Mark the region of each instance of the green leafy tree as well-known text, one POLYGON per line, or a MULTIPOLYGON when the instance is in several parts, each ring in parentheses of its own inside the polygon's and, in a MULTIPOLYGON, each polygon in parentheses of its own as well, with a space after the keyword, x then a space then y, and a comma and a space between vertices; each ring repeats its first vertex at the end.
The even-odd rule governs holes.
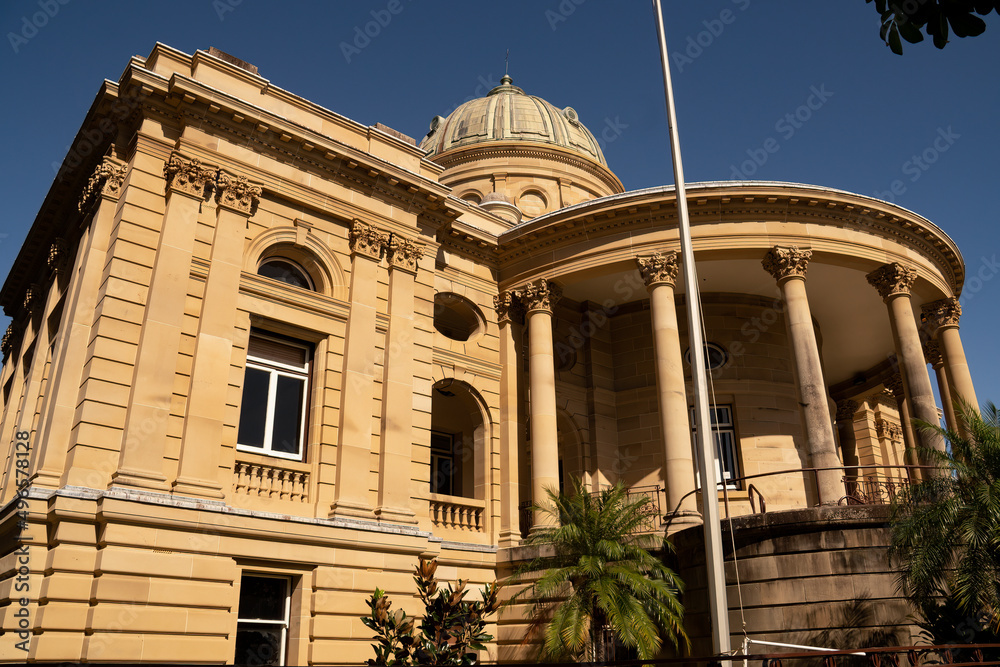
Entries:
POLYGON ((996 0, 865 0, 869 3, 874 2, 881 19, 880 37, 896 54, 901 55, 903 51, 901 38, 910 43, 918 43, 924 39, 921 29, 925 29, 938 49, 943 49, 948 42, 949 30, 958 37, 976 36, 985 32, 986 24, 981 17, 995 11, 1000 13, 1000 3, 996 0))
POLYGON ((681 580, 660 558, 670 546, 662 536, 641 533, 654 510, 648 496, 630 497, 622 483, 594 495, 588 493, 581 480, 576 479, 571 494, 548 492, 550 502, 539 508, 554 521, 535 529, 525 543, 550 548, 553 555, 540 557, 519 568, 514 580, 529 585, 512 598, 511 604, 528 598, 534 626, 543 627, 542 660, 609 660, 614 640, 635 651, 640 659, 654 658, 661 650, 664 637, 676 647, 690 646, 682 625, 683 607, 679 598, 683 588, 681 580))
POLYGON ((969 618, 985 617, 994 631, 1000 630, 1000 412, 993 403, 987 403, 981 415, 972 405, 959 405, 960 433, 924 423, 920 427, 938 432, 950 442, 950 451, 921 450, 928 462, 938 465, 942 471, 910 486, 894 505, 892 514, 890 556, 899 568, 899 584, 918 609, 931 609, 943 594, 955 602, 955 611, 969 618))
POLYGON ((498 610, 500 604, 498 599, 499 587, 495 584, 487 584, 482 593, 482 601, 475 602, 465 601, 467 581, 459 581, 454 589, 449 586, 439 587, 436 578, 437 560, 421 560, 414 576, 419 596, 425 607, 425 614, 419 625, 420 635, 415 634, 415 619, 407 616, 403 610, 392 611, 390 601, 384 591, 377 589, 368 601, 370 614, 362 618, 362 622, 375 633, 375 658, 367 660, 369 665, 475 665, 478 661, 477 651, 485 650, 485 644, 494 638, 485 632, 486 618, 498 610))

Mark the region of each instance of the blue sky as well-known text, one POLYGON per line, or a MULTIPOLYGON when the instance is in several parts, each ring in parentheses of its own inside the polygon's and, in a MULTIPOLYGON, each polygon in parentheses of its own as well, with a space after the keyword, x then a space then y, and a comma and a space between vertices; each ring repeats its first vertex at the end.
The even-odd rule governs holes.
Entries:
MULTIPOLYGON (((381 122, 420 140, 433 116, 446 114, 463 101, 483 95, 503 74, 506 49, 515 84, 560 106, 571 106, 603 142, 608 163, 629 190, 672 182, 653 13, 646 1, 548 0, 495 2, 410 0, 266 3, 253 0, 210 0, 151 3, 69 0, 5 0, 0 9, 0 64, 6 95, 2 107, 0 176, 5 214, 0 230, 0 272, 10 266, 68 148, 103 78, 116 80, 132 54, 147 55, 157 40, 189 53, 214 46, 254 64, 274 84, 367 125, 381 122)), ((930 219, 957 241, 969 269, 961 331, 980 399, 1000 401, 1000 370, 992 332, 1000 328, 1000 236, 994 195, 998 188, 1000 86, 995 77, 1000 58, 1000 19, 991 15, 984 36, 954 41, 941 52, 928 42, 905 46, 904 57, 895 56, 878 40, 878 15, 862 0, 818 3, 784 0, 664 2, 687 181, 745 178, 824 185, 891 200, 930 219), (762 156, 761 149, 770 138, 779 149, 762 156), (811 97, 813 110, 793 116, 811 97)))

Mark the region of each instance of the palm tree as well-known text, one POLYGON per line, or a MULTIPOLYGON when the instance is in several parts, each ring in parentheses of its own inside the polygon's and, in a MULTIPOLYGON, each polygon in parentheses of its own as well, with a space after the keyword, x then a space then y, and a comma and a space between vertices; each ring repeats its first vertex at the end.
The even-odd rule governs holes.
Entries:
POLYGON ((959 405, 961 432, 943 429, 938 426, 924 423, 920 427, 938 432, 950 442, 950 451, 925 450, 921 453, 946 471, 912 485, 894 505, 892 515, 890 556, 899 566, 900 587, 919 609, 930 608, 942 594, 954 600, 960 613, 979 619, 984 614, 994 631, 1000 630, 1000 412, 993 403, 987 403, 981 414, 970 404, 959 405))
POLYGON ((679 599, 684 584, 660 559, 670 544, 661 536, 640 533, 654 511, 648 496, 630 498, 625 487, 620 483, 595 495, 588 493, 582 481, 576 478, 570 494, 548 491, 550 502, 539 509, 555 521, 536 528, 525 542, 529 545, 547 545, 553 555, 540 557, 519 568, 515 580, 530 584, 510 601, 517 602, 528 596, 531 601, 530 612, 535 626, 544 625, 541 659, 555 661, 571 659, 608 660, 615 641, 635 651, 640 659, 656 658, 666 637, 675 647, 690 646, 682 625, 683 607, 679 599))

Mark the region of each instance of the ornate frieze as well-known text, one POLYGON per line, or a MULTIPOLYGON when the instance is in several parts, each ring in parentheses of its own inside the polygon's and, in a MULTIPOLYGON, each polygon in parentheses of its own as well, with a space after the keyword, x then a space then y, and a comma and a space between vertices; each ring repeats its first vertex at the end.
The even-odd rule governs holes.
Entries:
POLYGON ((922 305, 922 313, 928 322, 935 328, 952 327, 958 327, 960 319, 962 313, 962 309, 958 299, 953 296, 942 299, 922 305))
POLYGON ((515 291, 504 291, 494 296, 494 305, 499 323, 512 323, 523 324, 524 320, 524 305, 520 300, 515 291))
POLYGON ((99 194, 115 198, 120 196, 128 166, 113 158, 106 156, 99 165, 95 168, 81 194, 78 204, 78 209, 81 213, 85 213, 94 204, 99 194))
POLYGON ((218 205, 248 215, 254 215, 262 193, 262 187, 251 183, 245 176, 234 176, 224 173, 219 173, 216 192, 216 201, 218 205))
POLYGON ((388 235, 380 232, 375 228, 358 220, 354 220, 349 235, 350 248, 352 253, 366 256, 377 260, 381 259, 389 239, 388 235))
POLYGON ((641 275, 647 288, 659 284, 665 284, 673 287, 676 282, 679 266, 676 252, 671 251, 667 253, 658 252, 648 257, 637 257, 636 261, 641 275))
POLYGON ((883 299, 898 295, 908 295, 917 275, 915 270, 898 263, 890 263, 884 265, 867 275, 868 282, 875 287, 883 299))
POLYGON ((902 429, 901 425, 881 418, 875 419, 875 428, 877 437, 881 439, 887 439, 894 442, 899 442, 902 438, 902 429))
POLYGON ((854 416, 860 407, 859 403, 853 400, 841 400, 836 403, 837 410, 835 420, 837 423, 844 422, 849 422, 853 421, 854 416))
POLYGON ((176 153, 172 153, 164 165, 164 176, 167 182, 167 190, 176 190, 199 198, 204 197, 206 188, 209 183, 214 183, 219 170, 203 166, 199 160, 185 158, 176 153))
POLYGON ((943 365, 943 359, 938 341, 934 340, 927 340, 923 342, 923 351, 926 362, 936 369, 942 365, 943 365))
POLYGON ((553 282, 543 279, 528 283, 516 293, 519 299, 525 306, 528 312, 535 310, 543 310, 551 313, 555 305, 562 296, 562 289, 553 282))
POLYGON ((65 267, 68 257, 68 252, 66 242, 61 238, 56 238, 50 246, 47 262, 47 266, 50 271, 57 273, 65 267))
POLYGON ((762 267, 778 281, 799 277, 804 279, 807 271, 809 261, 812 255, 812 250, 801 250, 797 246, 785 247, 776 246, 767 251, 762 261, 762 267))
POLYGON ((423 246, 403 237, 393 234, 390 237, 386 245, 386 254, 389 265, 391 269, 402 269, 415 274, 417 271, 417 262, 423 255, 423 246))

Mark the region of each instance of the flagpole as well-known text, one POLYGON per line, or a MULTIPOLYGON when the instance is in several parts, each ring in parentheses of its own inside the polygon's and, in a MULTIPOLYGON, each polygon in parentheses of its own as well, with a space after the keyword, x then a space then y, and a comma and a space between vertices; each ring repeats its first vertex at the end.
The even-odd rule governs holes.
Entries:
POLYGON ((718 497, 718 485, 715 462, 716 458, 709 409, 698 283, 690 230, 690 224, 670 73, 669 58, 665 37, 660 0, 652 0, 656 18, 665 93, 679 226, 683 277, 685 286, 692 374, 695 403, 696 438, 703 505, 706 562, 713 643, 713 650, 716 655, 729 654, 731 650, 718 497))

